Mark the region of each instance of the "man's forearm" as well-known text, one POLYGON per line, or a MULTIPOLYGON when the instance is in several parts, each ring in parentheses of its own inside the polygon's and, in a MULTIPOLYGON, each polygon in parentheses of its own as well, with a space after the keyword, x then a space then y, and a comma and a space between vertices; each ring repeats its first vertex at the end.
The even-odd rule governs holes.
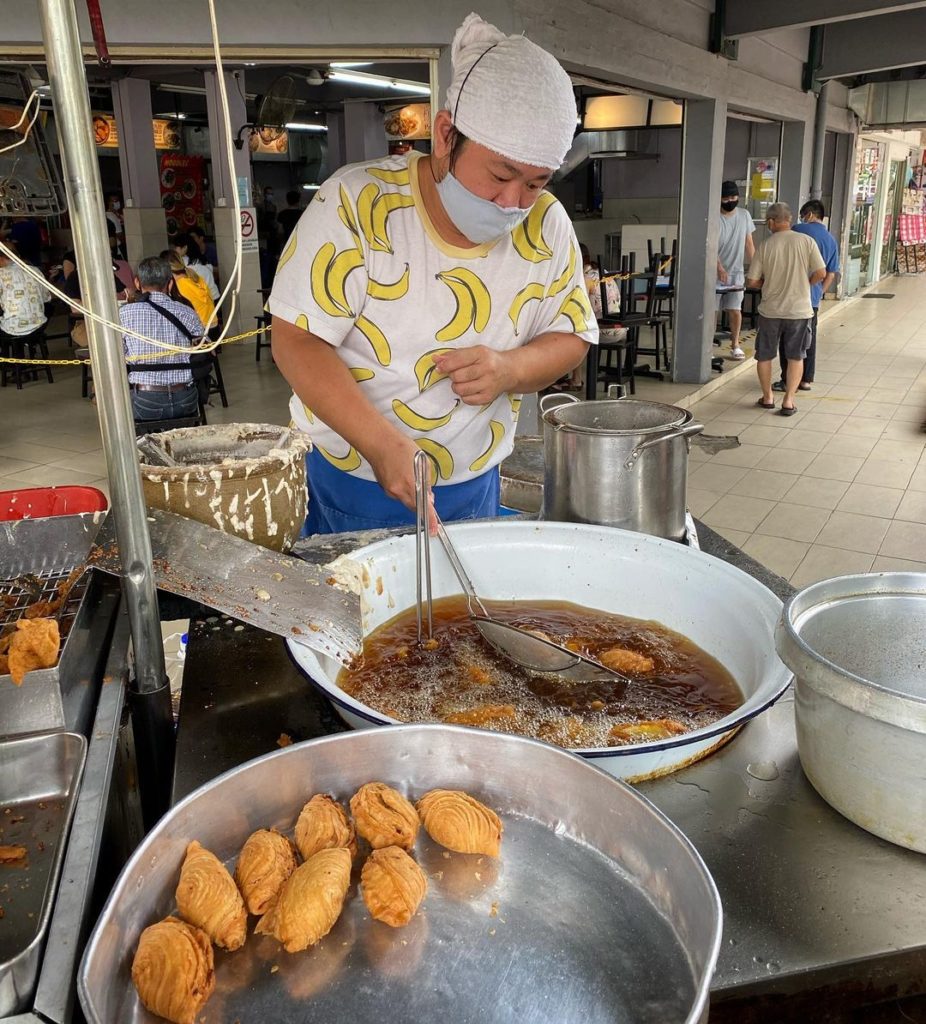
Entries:
POLYGON ((745 281, 745 287, 752 289, 761 289, 762 285, 763 279, 754 279, 750 278, 745 281))
POLYGON ((585 357, 589 344, 575 334, 551 333, 538 336, 526 345, 505 353, 510 378, 508 390, 514 393, 531 393, 545 388, 578 366, 585 357))
POLYGON ((823 281, 823 293, 825 294, 829 289, 833 282, 835 281, 836 275, 834 272, 827 272, 827 273, 823 281))

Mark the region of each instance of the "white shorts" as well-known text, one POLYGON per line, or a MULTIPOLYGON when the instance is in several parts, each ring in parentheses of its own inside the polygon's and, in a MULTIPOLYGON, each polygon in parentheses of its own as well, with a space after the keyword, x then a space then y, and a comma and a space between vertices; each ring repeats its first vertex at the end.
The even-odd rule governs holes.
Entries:
POLYGON ((718 289, 723 288, 735 287, 739 290, 718 292, 716 296, 716 310, 740 310, 743 306, 745 277, 744 273, 729 275, 726 284, 718 281, 716 286, 718 289))

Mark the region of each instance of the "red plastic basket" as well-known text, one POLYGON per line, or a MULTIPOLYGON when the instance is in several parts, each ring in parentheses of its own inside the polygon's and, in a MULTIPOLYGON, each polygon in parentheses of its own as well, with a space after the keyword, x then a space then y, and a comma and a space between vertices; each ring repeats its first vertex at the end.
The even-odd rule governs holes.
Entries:
POLYGON ((0 492, 0 521, 10 521, 31 518, 41 518, 104 511, 108 509, 107 497, 97 488, 85 486, 62 486, 19 489, 0 492))

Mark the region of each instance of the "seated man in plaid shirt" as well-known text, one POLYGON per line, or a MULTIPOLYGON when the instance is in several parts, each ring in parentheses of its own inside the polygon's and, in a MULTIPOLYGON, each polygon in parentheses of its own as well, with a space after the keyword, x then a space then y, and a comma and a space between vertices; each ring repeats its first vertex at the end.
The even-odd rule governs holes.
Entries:
MULTIPOLYGON (((194 416, 198 409, 197 390, 190 367, 190 355, 166 351, 130 335, 122 335, 127 363, 131 365, 134 359, 139 369, 129 369, 129 380, 135 421, 162 420, 194 416), (177 369, 164 369, 165 364, 179 364, 177 369), (144 369, 157 363, 158 369, 144 369), (146 356, 143 361, 136 358, 141 355, 146 356)), ((175 283, 169 263, 160 257, 147 257, 139 263, 135 280, 139 295, 138 300, 120 307, 121 326, 158 341, 185 349, 204 335, 204 325, 192 308, 170 297, 175 283)))

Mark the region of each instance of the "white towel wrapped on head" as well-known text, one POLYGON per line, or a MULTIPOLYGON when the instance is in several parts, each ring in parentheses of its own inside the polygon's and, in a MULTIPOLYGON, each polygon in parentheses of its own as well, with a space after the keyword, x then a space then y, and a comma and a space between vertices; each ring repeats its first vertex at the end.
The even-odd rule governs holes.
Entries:
POLYGON ((451 51, 453 78, 447 91, 446 106, 458 130, 468 138, 512 160, 537 167, 556 169, 561 165, 574 137, 577 113, 572 85, 568 75, 553 56, 523 36, 508 36, 472 12, 455 33, 451 51))

